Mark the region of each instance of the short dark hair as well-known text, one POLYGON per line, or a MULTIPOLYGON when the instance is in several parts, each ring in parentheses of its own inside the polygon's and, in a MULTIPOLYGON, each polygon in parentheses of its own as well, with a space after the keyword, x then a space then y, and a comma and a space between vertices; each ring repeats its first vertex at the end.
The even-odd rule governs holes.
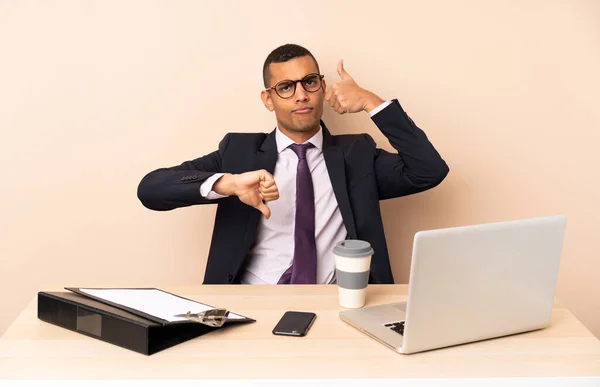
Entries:
POLYGON ((285 44, 274 49, 267 57, 263 66, 263 80, 265 88, 269 87, 271 74, 268 66, 272 63, 283 63, 295 58, 306 56, 310 56, 315 63, 318 73, 319 71, 319 66, 315 58, 309 50, 301 46, 294 44, 285 44))

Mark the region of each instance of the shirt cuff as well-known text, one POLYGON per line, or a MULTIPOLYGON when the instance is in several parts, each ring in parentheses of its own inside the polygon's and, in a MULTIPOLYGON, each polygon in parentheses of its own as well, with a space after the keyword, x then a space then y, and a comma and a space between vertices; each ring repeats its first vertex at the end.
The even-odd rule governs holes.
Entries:
POLYGON ((389 100, 387 101, 385 101, 370 112, 369 113, 370 117, 372 117, 388 106, 393 102, 389 100))
POLYGON ((213 200, 223 198, 228 196, 226 195, 222 195, 212 191, 212 187, 217 180, 225 174, 223 173, 216 173, 203 182, 200 187, 200 192, 201 196, 209 200, 213 200))

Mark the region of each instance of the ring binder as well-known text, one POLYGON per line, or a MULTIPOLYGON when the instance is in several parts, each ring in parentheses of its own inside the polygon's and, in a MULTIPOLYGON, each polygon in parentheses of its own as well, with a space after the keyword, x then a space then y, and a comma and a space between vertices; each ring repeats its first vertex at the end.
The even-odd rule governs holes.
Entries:
MULTIPOLYGON (((179 321, 170 322, 134 309, 86 295, 82 292, 51 292, 39 291, 38 296, 38 319, 108 343, 146 355, 150 355, 210 332, 240 323, 250 323, 256 320, 242 316, 236 319, 226 318, 232 314, 225 309, 219 309, 211 308, 201 314, 190 314, 189 318, 185 317, 179 321), (193 319, 201 319, 205 316, 209 316, 204 323, 199 323, 193 319)), ((70 290, 79 288, 66 288, 70 290)))

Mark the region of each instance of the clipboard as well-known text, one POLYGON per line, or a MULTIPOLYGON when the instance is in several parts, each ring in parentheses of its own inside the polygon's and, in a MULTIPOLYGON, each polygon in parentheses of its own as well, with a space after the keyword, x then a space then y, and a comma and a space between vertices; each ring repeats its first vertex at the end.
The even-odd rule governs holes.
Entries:
POLYGON ((244 323, 255 322, 254 319, 221 309, 156 288, 96 288, 64 287, 69 291, 128 312, 165 326, 194 322, 201 323, 198 317, 201 312, 221 312, 213 314, 223 320, 217 325, 206 324, 210 326, 219 326, 231 323, 244 323))

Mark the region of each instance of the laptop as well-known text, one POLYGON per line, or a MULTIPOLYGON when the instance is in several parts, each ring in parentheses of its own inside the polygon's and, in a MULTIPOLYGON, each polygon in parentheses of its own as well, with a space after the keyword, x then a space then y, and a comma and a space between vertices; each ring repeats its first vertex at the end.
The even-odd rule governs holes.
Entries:
POLYGON ((395 303, 342 311, 338 314, 342 320, 399 353, 409 354, 541 329, 549 325, 553 305, 566 222, 566 216, 560 215, 425 231, 415 233, 407 302, 395 303))

